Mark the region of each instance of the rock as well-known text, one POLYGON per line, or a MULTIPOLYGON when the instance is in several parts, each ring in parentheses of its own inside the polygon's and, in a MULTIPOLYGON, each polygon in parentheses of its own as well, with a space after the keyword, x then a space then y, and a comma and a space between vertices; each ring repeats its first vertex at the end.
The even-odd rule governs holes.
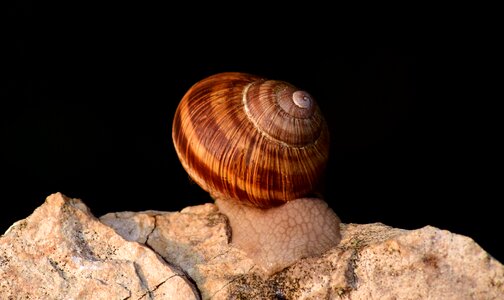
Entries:
POLYGON ((43 205, 36 209, 31 216, 12 225, 0 239, 0 299, 173 299, 179 297, 183 299, 199 299, 198 292, 182 272, 167 263, 158 255, 144 245, 126 240, 95 218, 80 200, 67 198, 58 193, 48 197, 43 205))
POLYGON ((162 212, 156 211, 111 213, 101 217, 99 221, 93 217, 83 203, 75 199, 67 199, 57 194, 52 196, 28 218, 14 224, 0 239, 0 298, 47 298, 54 299, 73 298, 144 299, 197 299, 200 295, 204 299, 504 299, 504 266, 490 256, 471 239, 429 226, 416 230, 395 229, 381 224, 347 224, 341 226, 342 239, 340 244, 320 256, 301 259, 293 265, 271 276, 267 276, 244 253, 230 245, 231 233, 227 220, 213 204, 188 207, 179 212, 162 212), (191 282, 195 283, 198 290, 194 290, 191 282))
POLYGON ((102 222, 112 227, 118 232, 133 232, 124 236, 127 240, 138 241, 146 240, 146 244, 166 259, 183 269, 198 285, 204 299, 220 299, 226 296, 225 287, 235 278, 251 273, 254 268, 254 263, 239 250, 229 246, 231 234, 228 226, 226 217, 220 214, 216 206, 212 204, 206 204, 198 206, 188 207, 178 213, 169 213, 157 214, 150 211, 133 215, 129 212, 108 214, 100 218, 102 222), (148 223, 151 227, 142 232, 150 232, 147 236, 137 235, 136 230, 124 229, 124 227, 132 228, 133 217, 136 221, 141 220, 137 227, 146 227, 148 223))
POLYGON ((306 258, 270 277, 265 276, 243 253, 229 246, 230 234, 225 218, 212 203, 186 208, 179 213, 162 213, 148 212, 107 214, 100 219, 118 232, 129 232, 123 236, 128 240, 143 241, 168 261, 182 268, 196 283, 204 299, 504 299, 504 267, 476 244, 472 239, 429 226, 416 230, 395 229, 381 224, 353 224, 341 225, 342 240, 339 245, 319 257, 306 258), (140 230, 148 235, 139 235, 140 230))

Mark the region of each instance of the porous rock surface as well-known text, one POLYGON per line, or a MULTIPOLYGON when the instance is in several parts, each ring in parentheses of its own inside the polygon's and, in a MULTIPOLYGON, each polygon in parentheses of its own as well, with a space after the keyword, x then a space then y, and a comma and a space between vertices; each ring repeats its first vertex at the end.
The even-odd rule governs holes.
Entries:
POLYGON ((155 211, 110 213, 96 220, 82 202, 56 194, 51 196, 31 216, 14 224, 0 239, 0 299, 18 298, 83 299, 215 299, 504 299, 504 266, 488 254, 470 238, 429 226, 416 230, 395 229, 381 224, 345 224, 341 226, 342 240, 340 244, 319 257, 306 258, 269 277, 243 253, 230 245, 231 232, 226 219, 213 204, 188 207, 179 212, 163 212, 155 211))
POLYGON ((112 229, 99 221, 80 200, 67 198, 58 193, 48 197, 43 205, 38 208, 27 218, 14 223, 0 239, 0 299, 199 299, 198 291, 183 273, 166 262, 152 250, 139 243, 125 240, 112 229))

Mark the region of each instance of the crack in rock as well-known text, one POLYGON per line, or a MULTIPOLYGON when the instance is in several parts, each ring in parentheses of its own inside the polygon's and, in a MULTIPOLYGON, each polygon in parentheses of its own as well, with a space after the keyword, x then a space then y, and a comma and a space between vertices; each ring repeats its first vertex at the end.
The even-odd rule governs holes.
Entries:
POLYGON ((255 266, 254 264, 244 275, 237 276, 232 279, 222 286, 215 291, 209 298, 210 299, 214 298, 217 294, 223 290, 228 286, 234 282, 248 276, 248 275, 255 266))
POLYGON ((349 288, 349 290, 356 290, 357 288, 358 278, 355 272, 355 267, 356 269, 359 259, 359 252, 356 250, 354 250, 351 255, 348 261, 347 268, 345 271, 345 278, 349 288))
POLYGON ((154 232, 157 228, 158 220, 158 215, 154 215, 154 225, 152 229, 149 234, 148 233, 144 245, 159 256, 164 262, 178 272, 179 274, 171 276, 161 283, 157 285, 153 291, 156 289, 168 280, 175 276, 178 276, 185 279, 188 282, 195 294, 198 299, 202 299, 201 292, 195 280, 181 267, 170 262, 164 257, 159 253, 150 245, 149 240, 154 232))
POLYGON ((149 295, 149 299, 154 299, 152 292, 150 289, 142 271, 140 266, 135 262, 133 262, 134 267, 136 275, 137 275, 140 280, 140 284, 143 289, 147 290, 147 291, 142 297, 148 294, 149 295))
POLYGON ((152 290, 149 290, 145 293, 141 295, 138 299, 141 299, 148 295, 149 297, 149 299, 154 299, 154 292, 162 285, 170 279, 177 276, 178 275, 174 275, 164 280, 160 283, 155 286, 152 290))
POLYGON ((131 290, 125 285, 121 283, 116 283, 127 291, 129 295, 122 299, 122 300, 126 300, 131 298, 132 294, 131 290))
POLYGON ((154 224, 152 229, 147 235, 145 241, 145 245, 148 245, 150 249, 152 249, 156 254, 161 255, 155 251, 149 244, 149 240, 154 231, 157 229, 157 219, 158 215, 153 215, 154 220, 154 224))
POLYGON ((231 250, 229 247, 228 249, 227 249, 224 251, 218 254, 213 257, 212 257, 207 261, 210 262, 211 262, 219 257, 227 255, 231 250))

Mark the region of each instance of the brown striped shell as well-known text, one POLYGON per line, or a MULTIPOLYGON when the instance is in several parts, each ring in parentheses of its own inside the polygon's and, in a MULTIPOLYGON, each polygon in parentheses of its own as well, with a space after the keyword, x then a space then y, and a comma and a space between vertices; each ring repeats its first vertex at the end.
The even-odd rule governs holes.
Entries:
POLYGON ((182 164, 192 179, 215 198, 230 198, 242 201, 242 203, 264 208, 272 207, 315 192, 327 160, 329 151, 329 132, 320 110, 310 95, 283 81, 270 80, 244 73, 220 73, 206 78, 193 85, 184 96, 176 111, 173 124, 172 137, 176 151, 182 164))

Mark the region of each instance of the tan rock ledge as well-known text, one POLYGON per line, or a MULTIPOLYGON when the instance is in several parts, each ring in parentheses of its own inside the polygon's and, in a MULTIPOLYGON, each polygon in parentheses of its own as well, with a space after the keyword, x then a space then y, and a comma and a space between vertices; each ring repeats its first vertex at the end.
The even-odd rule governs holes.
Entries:
POLYGON ((243 253, 229 245, 230 233, 226 217, 220 214, 214 204, 188 207, 179 212, 163 212, 155 211, 110 213, 97 220, 80 200, 67 198, 58 193, 52 195, 27 218, 12 225, 0 239, 0 299, 258 299, 504 299, 504 266, 479 247, 472 239, 429 226, 416 230, 395 229, 378 223, 361 225, 355 224, 342 225, 342 240, 340 244, 319 257, 305 258, 269 278, 243 253))

